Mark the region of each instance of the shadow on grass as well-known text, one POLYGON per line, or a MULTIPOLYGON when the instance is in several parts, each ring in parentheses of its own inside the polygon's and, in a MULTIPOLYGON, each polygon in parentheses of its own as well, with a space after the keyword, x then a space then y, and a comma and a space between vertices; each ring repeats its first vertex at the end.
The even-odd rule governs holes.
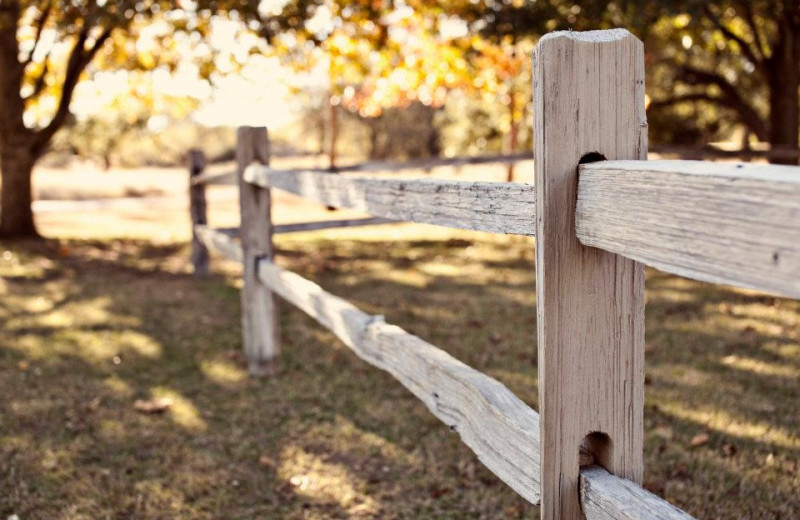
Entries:
MULTIPOLYGON (((484 469, 458 440, 390 376, 366 365, 299 311, 281 306, 283 374, 271 380, 249 380, 242 367, 236 270, 221 263, 212 278, 199 281, 186 273, 186 246, 114 240, 7 247, 13 259, 0 264, 4 278, 0 340, 0 388, 8 398, 0 402, 0 515, 34 518, 402 518, 515 518, 532 516, 536 511, 484 469), (141 415, 132 408, 135 399, 171 397, 173 407, 163 415, 141 415)), ((646 485, 698 517, 791 518, 799 514, 797 461, 800 456, 798 303, 648 273, 647 324, 646 485), (704 433, 709 439, 692 448, 692 440, 704 433)), ((535 298, 532 243, 522 240, 483 241, 460 239, 443 242, 413 241, 389 244, 293 240, 281 242, 280 262, 372 313, 379 314, 503 382, 529 404, 536 404, 535 298)))

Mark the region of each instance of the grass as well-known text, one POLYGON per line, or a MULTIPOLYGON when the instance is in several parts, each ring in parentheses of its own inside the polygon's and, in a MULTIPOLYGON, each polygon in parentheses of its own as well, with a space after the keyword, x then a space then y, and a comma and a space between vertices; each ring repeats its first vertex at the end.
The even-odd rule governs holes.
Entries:
MULTIPOLYGON (((473 518, 533 518, 538 512, 488 472, 459 440, 391 377, 361 362, 338 341, 297 310, 281 306, 283 373, 276 379, 248 379, 240 351, 237 268, 217 260, 210 280, 196 280, 187 272, 185 243, 130 240, 77 240, 21 245, 0 245, 0 405, 0 518, 38 519, 473 518), (136 399, 172 397, 172 409, 161 415, 142 415, 133 408, 136 399)), ((645 486, 701 519, 723 518, 789 520, 800 516, 800 303, 648 272, 645 486), (708 441, 692 447, 692 440, 705 434, 708 441)), ((496 378, 530 404, 536 405, 536 316, 532 242, 521 238, 459 233, 446 240, 388 240, 392 227, 362 231, 372 240, 326 239, 326 233, 280 237, 280 262, 333 292, 429 341, 496 378)))

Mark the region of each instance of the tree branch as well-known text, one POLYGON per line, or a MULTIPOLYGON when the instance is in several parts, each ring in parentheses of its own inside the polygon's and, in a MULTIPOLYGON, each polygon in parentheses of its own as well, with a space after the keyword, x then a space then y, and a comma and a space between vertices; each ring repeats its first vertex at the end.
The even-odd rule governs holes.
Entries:
POLYGON ((700 92, 673 96, 658 100, 654 100, 649 104, 648 109, 655 109, 667 107, 685 102, 705 101, 714 104, 724 104, 725 102, 724 98, 717 96, 713 96, 707 93, 700 92))
POLYGON ((765 43, 764 39, 757 26, 751 4, 748 0, 741 3, 744 11, 744 18, 752 34, 757 49, 763 60, 770 59, 768 55, 769 51, 765 43))
POLYGON ((763 57, 758 56, 749 43, 745 41, 742 37, 734 33, 730 28, 726 26, 718 16, 713 12, 709 6, 705 6, 704 10, 707 16, 712 23, 724 36, 730 40, 735 41, 750 62, 759 69, 764 67, 763 57))
POLYGON ((47 54, 44 59, 42 72, 39 75, 34 83, 33 89, 31 93, 22 99, 26 102, 34 98, 40 94, 44 89, 46 85, 46 76, 49 71, 49 59, 52 49, 52 48, 48 50, 47 54))
POLYGON ((35 52, 38 46, 46 23, 52 10, 53 4, 52 0, 49 0, 45 8, 41 13, 36 25, 36 34, 33 47, 32 48, 23 64, 23 68, 25 68, 32 63, 35 52))
MULTIPOLYGON (((740 95, 733 85, 722 76, 712 72, 697 69, 689 65, 680 66, 678 79, 690 85, 709 86, 716 86, 721 92, 721 96, 711 96, 706 94, 693 100, 701 100, 717 102, 733 110, 738 114, 740 121, 753 131, 760 140, 767 140, 768 136, 767 126, 765 122, 755 109, 740 95)), ((698 93, 693 95, 700 96, 698 93)))
POLYGON ((88 50, 84 47, 89 36, 90 29, 89 25, 84 25, 77 37, 68 59, 67 68, 58 107, 53 118, 47 126, 36 132, 36 152, 41 153, 51 138, 64 124, 69 114, 69 107, 73 93, 82 73, 110 36, 113 28, 104 28, 88 50))
POLYGON ((4 115, 0 120, 0 146, 8 146, 12 138, 28 135, 28 130, 23 123, 24 105, 19 89, 23 77, 24 71, 19 58, 19 47, 17 39, 17 28, 21 14, 21 7, 18 0, 0 0, 0 111, 4 115))

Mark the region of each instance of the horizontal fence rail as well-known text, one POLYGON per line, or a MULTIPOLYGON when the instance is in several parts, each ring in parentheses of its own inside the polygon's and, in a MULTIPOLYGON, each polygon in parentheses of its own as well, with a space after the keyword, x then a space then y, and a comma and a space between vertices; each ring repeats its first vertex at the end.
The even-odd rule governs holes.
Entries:
POLYGON ((616 253, 668 272, 699 280, 767 291, 800 299, 800 168, 788 166, 689 161, 605 161, 582 165, 580 169, 576 218, 576 232, 581 243, 616 253))
MULTIPOLYGON (((328 229, 390 224, 402 223, 395 220, 378 217, 369 217, 367 218, 362 218, 335 220, 318 221, 298 223, 274 225, 272 229, 273 234, 280 234, 313 231, 328 229)), ((240 228, 216 228, 216 231, 224 233, 233 237, 240 237, 240 228)))
MULTIPOLYGON (((367 314, 345 300, 327 292, 318 285, 267 260, 260 260, 257 271, 260 282, 307 314, 332 332, 361 359, 391 374, 426 405, 433 414, 461 436, 463 442, 473 450, 484 465, 524 498, 535 504, 540 500, 539 415, 498 381, 464 364, 438 348, 396 326, 385 323, 381 316, 367 314)), ((690 516, 658 497, 631 482, 613 475, 593 463, 591 454, 582 452, 581 501, 588 520, 690 520, 690 516)), ((203 226, 197 234, 210 249, 233 261, 242 262, 241 246, 227 234, 203 226)))
POLYGON ((469 230, 533 236, 535 232, 535 201, 534 186, 526 184, 454 181, 433 179, 387 179, 352 177, 308 171, 280 171, 258 164, 252 164, 244 171, 244 179, 248 182, 264 188, 277 188, 330 206, 354 209, 389 219, 430 224, 469 230))
POLYGON ((220 172, 214 173, 208 172, 202 173, 193 177, 190 182, 192 186, 201 185, 234 185, 238 184, 237 171, 227 171, 225 172, 220 172))
POLYGON ((227 259, 241 263, 243 259, 241 246, 235 240, 231 233, 220 230, 216 230, 203 225, 195 225, 194 228, 195 233, 205 246, 216 251, 227 259))
MULTIPOLYGON (((371 161, 338 167, 333 170, 329 168, 290 169, 285 171, 306 171, 320 173, 386 172, 394 172, 416 170, 427 170, 443 167, 460 167, 474 165, 501 164, 512 164, 524 161, 533 161, 533 155, 529 152, 510 154, 422 159, 418 159, 401 162, 387 161, 371 161)), ((800 158, 800 149, 790 149, 758 150, 752 149, 730 150, 710 146, 695 147, 662 145, 650 147, 650 153, 674 155, 688 159, 714 158, 729 159, 767 159, 778 158, 795 159, 800 158)), ((234 170, 225 172, 203 173, 192 180, 192 185, 206 184, 211 185, 236 185, 238 176, 234 170)))

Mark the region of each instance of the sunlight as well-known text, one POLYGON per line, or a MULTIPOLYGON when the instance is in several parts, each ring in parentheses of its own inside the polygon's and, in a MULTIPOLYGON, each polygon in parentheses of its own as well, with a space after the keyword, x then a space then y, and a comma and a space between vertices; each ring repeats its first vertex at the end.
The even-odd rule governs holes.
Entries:
POLYGON ((166 387, 156 387, 151 390, 151 395, 156 398, 168 398, 172 401, 169 410, 169 416, 175 423, 188 430, 194 430, 205 431, 207 428, 207 423, 201 416, 199 409, 187 398, 176 391, 166 387))
POLYGON ((127 382, 116 375, 109 376, 103 380, 103 384, 114 394, 119 397, 123 397, 127 398, 134 395, 134 390, 130 383, 127 382))
POLYGON ((736 416, 729 411, 718 409, 704 409, 700 407, 686 407, 685 403, 664 402, 658 406, 662 412, 680 419, 690 421, 700 426, 707 427, 732 436, 745 438, 758 442, 768 443, 794 449, 798 447, 798 441, 796 437, 782 428, 776 426, 767 421, 748 421, 736 416))
POLYGON ((734 368, 751 372, 755 374, 777 377, 796 378, 800 377, 800 371, 790 365, 779 365, 748 357, 733 355, 729 355, 721 359, 721 364, 734 368))
POLYGON ((318 455, 310 453, 301 448, 292 446, 283 449, 280 456, 281 462, 278 471, 278 476, 292 485, 296 492, 322 502, 335 503, 352 514, 357 513, 377 513, 377 502, 364 492, 365 482, 352 474, 344 465, 328 462, 318 455))
POLYGON ((243 382, 248 379, 246 371, 230 362, 215 360, 213 361, 203 361, 200 365, 200 369, 207 378, 221 385, 229 385, 243 382))

